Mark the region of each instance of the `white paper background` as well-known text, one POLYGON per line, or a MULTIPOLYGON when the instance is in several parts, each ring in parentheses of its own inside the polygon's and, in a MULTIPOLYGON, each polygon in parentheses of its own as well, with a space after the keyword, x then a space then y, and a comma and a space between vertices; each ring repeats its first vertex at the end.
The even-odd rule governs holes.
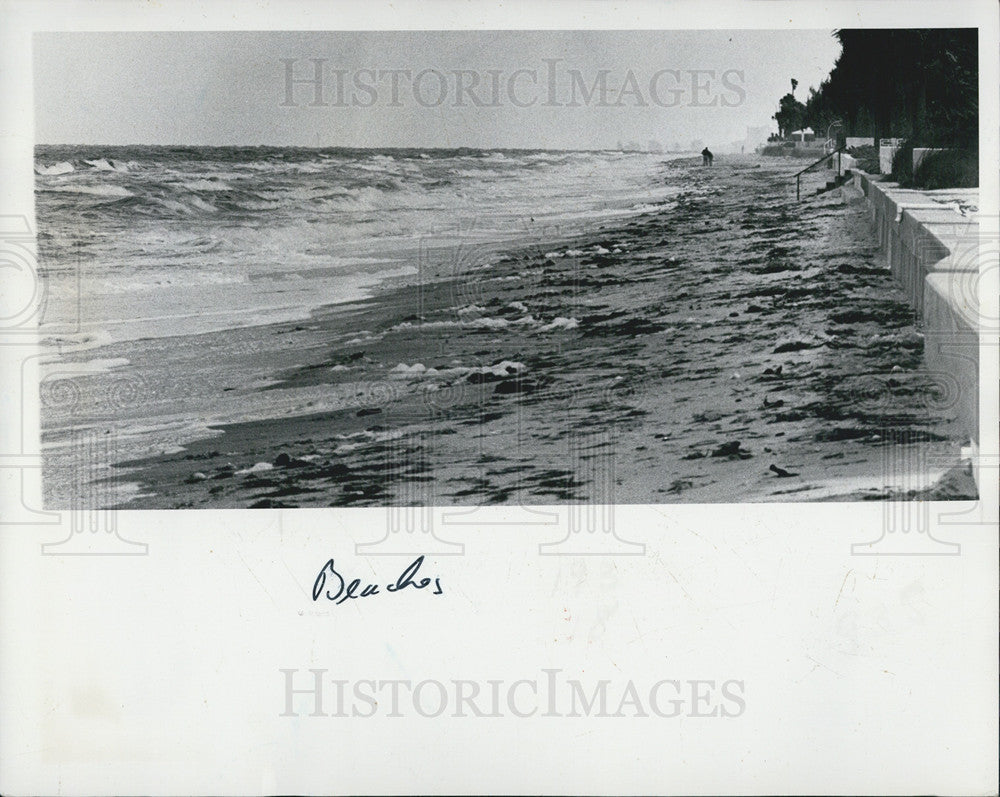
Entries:
MULTIPOLYGON (((936 538, 962 543, 958 556, 852 556, 852 545, 880 538, 888 509, 880 504, 617 507, 617 533, 646 545, 645 556, 540 556, 538 545, 564 537, 566 509, 553 526, 495 525, 518 517, 516 509, 482 510, 473 526, 435 526, 441 536, 464 544, 464 555, 428 557, 424 570, 440 577, 446 595, 386 595, 338 607, 313 604, 307 595, 319 566, 333 555, 345 572, 384 583, 410 559, 357 556, 354 545, 383 537, 387 515, 381 510, 121 512, 114 518, 119 536, 149 545, 147 556, 42 556, 41 546, 67 536, 67 513, 31 517, 38 501, 36 375, 22 348, 6 338, 0 352, 4 392, 2 472, 4 515, 0 531, 0 791, 6 794, 439 792, 879 793, 996 793, 997 723, 996 340, 984 342, 982 369, 983 492, 980 503, 925 505, 936 538), (627 680, 647 685, 664 679, 741 680, 747 709, 737 718, 422 718, 281 717, 285 702, 283 669, 329 669, 329 679, 543 680, 542 668, 556 668, 589 686, 608 678, 616 695, 627 680)), ((997 218, 997 10, 990 3, 570 4, 363 4, 3 4, 2 214, 32 214, 30 30, 489 28, 809 28, 979 25, 981 29, 983 215, 997 218)), ((984 275, 983 298, 995 315, 996 273, 984 275)))

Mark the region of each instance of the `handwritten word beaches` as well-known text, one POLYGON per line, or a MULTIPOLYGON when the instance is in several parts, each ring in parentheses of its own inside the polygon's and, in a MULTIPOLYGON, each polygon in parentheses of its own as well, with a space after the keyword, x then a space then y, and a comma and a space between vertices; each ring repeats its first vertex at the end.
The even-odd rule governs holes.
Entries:
MULTIPOLYGON (((362 580, 356 578, 348 582, 346 578, 336 570, 334 559, 332 558, 326 562, 314 581, 312 596, 314 603, 322 597, 339 605, 350 599, 364 598, 381 594, 380 585, 369 583, 362 587, 362 580)), ((398 593, 408 589, 423 590, 433 583, 435 588, 430 594, 439 596, 442 592, 439 578, 416 578, 425 558, 422 554, 405 568, 394 583, 385 584, 385 590, 390 593, 398 593)))

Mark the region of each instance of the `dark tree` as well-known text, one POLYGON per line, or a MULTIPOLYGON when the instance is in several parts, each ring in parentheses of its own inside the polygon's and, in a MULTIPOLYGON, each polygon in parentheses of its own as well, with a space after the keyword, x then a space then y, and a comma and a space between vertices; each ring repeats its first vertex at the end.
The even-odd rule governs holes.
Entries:
POLYGON ((847 136, 906 137, 912 144, 976 149, 978 145, 978 42, 977 29, 839 29, 834 34, 843 48, 829 76, 817 89, 811 89, 801 120, 818 131, 825 130, 832 121, 842 121, 847 136))
POLYGON ((802 128, 807 106, 795 99, 793 94, 789 93, 783 96, 779 103, 779 110, 772 116, 779 126, 779 131, 782 136, 788 136, 792 131, 802 128))

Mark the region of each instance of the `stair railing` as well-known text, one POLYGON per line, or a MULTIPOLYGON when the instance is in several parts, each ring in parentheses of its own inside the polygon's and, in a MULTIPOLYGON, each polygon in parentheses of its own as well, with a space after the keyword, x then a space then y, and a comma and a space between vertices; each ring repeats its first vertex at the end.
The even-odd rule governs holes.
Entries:
POLYGON ((838 155, 837 162, 837 176, 839 179, 841 172, 841 161, 840 154, 846 147, 846 145, 842 145, 831 152, 823 156, 800 171, 795 175, 796 183, 796 199, 800 202, 800 183, 801 175, 834 155, 838 155))

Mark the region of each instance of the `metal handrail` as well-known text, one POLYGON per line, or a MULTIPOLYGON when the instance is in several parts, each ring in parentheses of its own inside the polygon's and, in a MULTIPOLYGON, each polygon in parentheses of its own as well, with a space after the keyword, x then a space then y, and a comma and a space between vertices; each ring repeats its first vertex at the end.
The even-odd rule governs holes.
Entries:
MULTIPOLYGON (((794 175, 796 180, 796 195, 797 201, 800 201, 800 179, 802 174, 819 164, 846 149, 846 143, 820 158, 794 175)), ((840 169, 841 161, 838 157, 838 178, 840 175, 840 169)))

